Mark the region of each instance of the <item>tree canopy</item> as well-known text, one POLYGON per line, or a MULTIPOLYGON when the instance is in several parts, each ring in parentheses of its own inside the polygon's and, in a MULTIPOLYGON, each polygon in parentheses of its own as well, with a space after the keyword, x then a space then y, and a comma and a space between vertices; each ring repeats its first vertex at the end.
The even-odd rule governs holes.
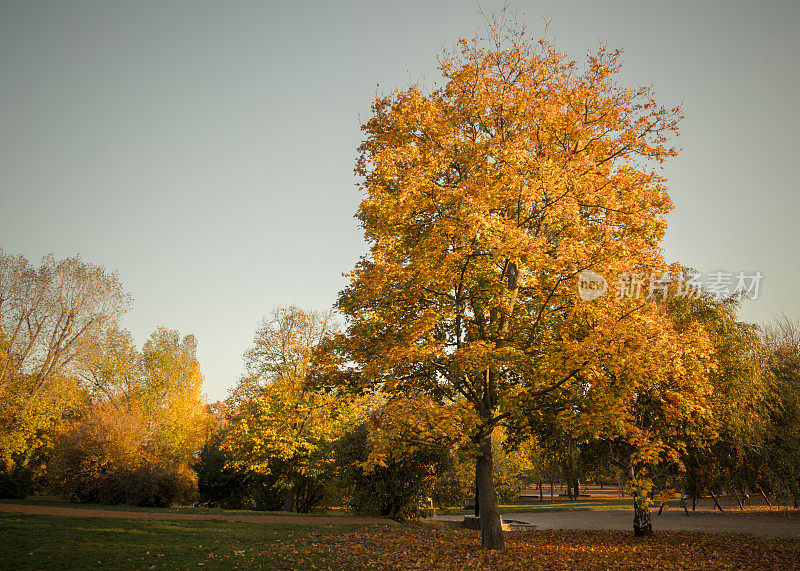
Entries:
POLYGON ((429 91, 418 85, 375 99, 356 166, 365 198, 356 212, 371 249, 350 274, 351 282, 341 293, 338 306, 349 318, 345 349, 363 383, 392 392, 424 391, 444 401, 470 403, 479 419, 474 431, 484 547, 502 547, 503 543, 492 478, 491 433, 517 406, 572 382, 589 390, 606 382, 608 368, 626 366, 613 356, 629 336, 649 335, 662 324, 657 307, 643 300, 608 297, 581 303, 575 287, 579 273, 591 269, 613 283, 625 273, 666 271, 659 245, 671 205, 658 165, 676 154, 667 137, 676 134, 681 111, 656 104, 651 88, 626 89, 617 85, 622 53, 602 47, 581 66, 562 55, 547 38, 535 42, 516 23, 497 20, 490 26, 488 39, 462 40, 439 61, 444 84, 429 91))

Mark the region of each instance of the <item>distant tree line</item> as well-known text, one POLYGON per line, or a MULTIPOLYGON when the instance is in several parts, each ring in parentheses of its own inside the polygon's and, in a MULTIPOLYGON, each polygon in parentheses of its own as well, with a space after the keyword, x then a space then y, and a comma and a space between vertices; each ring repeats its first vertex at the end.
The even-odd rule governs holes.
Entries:
POLYGON ((131 303, 116 275, 76 257, 58 261, 48 255, 37 268, 23 257, 0 252, 0 495, 20 498, 29 493, 54 492, 79 501, 147 505, 167 505, 192 499, 196 494, 196 474, 192 467, 208 432, 208 417, 201 396, 202 381, 194 337, 159 327, 139 351, 129 333, 120 327, 120 319, 131 303))
MULTIPOLYGON (((336 314, 279 306, 259 326, 245 356, 245 372, 223 402, 205 404, 194 336, 159 327, 139 350, 119 320, 131 303, 116 275, 76 257, 58 261, 49 255, 37 268, 24 258, 0 251, 0 495, 17 498, 32 493, 56 493, 77 501, 158 506, 195 502, 232 508, 307 512, 321 506, 343 506, 353 512, 403 519, 419 517, 431 506, 481 506, 475 471, 474 412, 467 402, 421 391, 399 395, 359 382, 360 371, 342 360, 341 325, 336 314)), ((800 325, 785 316, 762 328, 738 320, 738 298, 669 297, 663 309, 675 336, 624 339, 625 367, 599 369, 613 390, 593 391, 588 378, 563 385, 512 406, 492 437, 494 482, 500 502, 515 501, 525 486, 563 481, 571 498, 580 494, 579 482, 618 479, 648 513, 652 504, 681 497, 689 505, 702 495, 725 493, 743 507, 751 496, 798 506, 800 499, 800 325), (665 354, 673 361, 641 362, 654 354, 637 350, 641 342, 674 344, 665 354), (679 368, 701 366, 708 368, 704 383, 687 386, 679 368), (680 334, 701 332, 706 343, 680 349, 680 334)))

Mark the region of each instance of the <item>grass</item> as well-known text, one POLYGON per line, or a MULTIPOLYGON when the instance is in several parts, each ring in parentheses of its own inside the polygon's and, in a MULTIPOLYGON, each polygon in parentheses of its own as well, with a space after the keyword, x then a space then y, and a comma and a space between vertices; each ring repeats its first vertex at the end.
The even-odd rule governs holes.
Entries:
POLYGON ((277 569, 301 567, 305 569, 322 562, 320 557, 296 554, 284 546, 287 542, 298 541, 351 531, 362 526, 347 525, 265 524, 213 521, 140 520, 5 514, 0 515, 0 566, 9 569, 71 569, 113 566, 120 569, 178 568, 202 566, 207 569, 239 567, 277 569))
MULTIPOLYGON (((545 501, 527 504, 500 504, 501 514, 525 513, 534 513, 556 511, 575 511, 621 509, 632 509, 632 500, 628 499, 604 498, 585 498, 571 501, 567 500, 545 501)), ((470 515, 474 513, 473 509, 450 508, 437 509, 437 514, 458 515, 470 515)))
MULTIPOLYGON (((66 569, 106 567, 125 569, 190 568, 217 569, 242 568, 285 569, 340 569, 431 568, 440 569, 601 568, 766 568, 783 569, 800 568, 800 538, 773 538, 721 533, 657 532, 655 538, 634 538, 630 532, 606 531, 558 531, 552 530, 506 533, 508 550, 500 552, 481 551, 479 532, 459 529, 435 521, 397 526, 366 526, 347 524, 274 524, 215 521, 155 520, 55 516, 0 513, 0 567, 7 569, 66 569)), ((583 509, 607 508, 609 500, 581 500, 583 509)), ((529 511, 533 508, 563 509, 562 502, 536 506, 504 506, 529 511)), ((27 502, 43 504, 43 499, 27 502)))

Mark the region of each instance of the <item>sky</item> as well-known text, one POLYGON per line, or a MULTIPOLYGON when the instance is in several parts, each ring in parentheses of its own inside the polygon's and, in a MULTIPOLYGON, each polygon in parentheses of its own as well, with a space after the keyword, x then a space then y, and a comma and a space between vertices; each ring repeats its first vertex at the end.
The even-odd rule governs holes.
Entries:
MULTIPOLYGON (((503 6, 496 2, 405 2, 90 1, 0 0, 0 248, 36 261, 51 252, 58 258, 76 255, 117 273, 135 301, 124 322, 140 345, 160 324, 196 336, 208 399, 224 398, 243 370, 242 357, 261 319, 275 306, 290 304, 324 310, 333 304, 349 270, 368 249, 354 215, 361 198, 352 169, 374 96, 438 78, 437 59, 443 48, 482 32, 487 15, 503 6)), ((705 272, 763 273, 758 299, 744 303, 742 319, 764 322, 781 313, 800 317, 800 261, 795 249, 800 240, 798 154, 800 71, 800 2, 542 2, 515 0, 508 5, 539 36, 549 20, 548 35, 562 52, 580 60, 602 43, 624 50, 622 85, 652 85, 660 104, 683 107, 679 155, 664 170, 675 207, 663 245, 666 258, 705 272)))

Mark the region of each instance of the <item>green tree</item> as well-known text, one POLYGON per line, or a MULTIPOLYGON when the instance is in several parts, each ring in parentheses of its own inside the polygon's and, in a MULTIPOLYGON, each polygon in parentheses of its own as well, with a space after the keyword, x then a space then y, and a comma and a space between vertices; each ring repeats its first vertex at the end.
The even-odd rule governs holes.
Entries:
POLYGON ((715 367, 709 376, 713 389, 710 401, 713 412, 716 435, 712 440, 694 443, 688 447, 683 461, 686 471, 683 475, 687 490, 694 499, 705 489, 718 493, 722 488, 741 503, 751 490, 762 490, 759 483, 763 445, 767 429, 770 376, 764 360, 764 350, 757 326, 739 320, 737 315, 741 300, 735 297, 718 300, 712 296, 706 294, 697 296, 671 297, 668 303, 668 315, 678 328, 693 323, 701 324, 713 347, 715 367))
POLYGON ((230 412, 225 402, 218 402, 208 406, 212 419, 213 426, 194 467, 198 475, 198 490, 201 501, 210 505, 216 505, 230 509, 251 509, 275 511, 282 509, 285 494, 278 486, 278 478, 273 474, 262 474, 231 466, 233 459, 224 445, 229 431, 230 412))
POLYGON ((342 489, 346 503, 353 513, 386 517, 398 520, 416 519, 422 514, 426 499, 434 495, 437 472, 449 469, 450 457, 446 449, 427 445, 417 446, 394 446, 384 451, 380 462, 376 464, 371 459, 373 442, 368 423, 362 422, 349 430, 336 442, 335 456, 338 484, 342 489))
POLYGON ((796 508, 800 503, 800 325, 783 315, 765 328, 764 335, 765 351, 764 356, 770 369, 771 377, 768 393, 768 428, 764 442, 763 455, 772 489, 779 497, 791 499, 796 508))

